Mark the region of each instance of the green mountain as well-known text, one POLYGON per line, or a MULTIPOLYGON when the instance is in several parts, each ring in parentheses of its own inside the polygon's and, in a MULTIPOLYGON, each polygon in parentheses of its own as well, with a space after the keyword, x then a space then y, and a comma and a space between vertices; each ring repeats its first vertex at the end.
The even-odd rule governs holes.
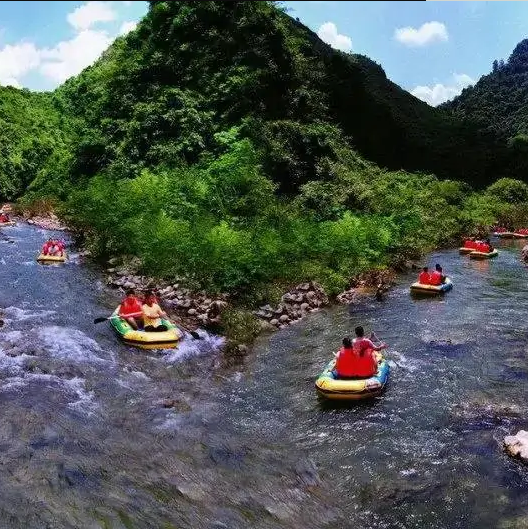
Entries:
POLYGON ((491 131, 504 141, 517 135, 528 133, 528 108, 526 104, 528 100, 528 38, 517 45, 507 61, 494 61, 492 70, 488 75, 484 75, 475 85, 464 89, 462 93, 453 100, 444 104, 443 109, 448 110, 455 117, 463 118, 469 116, 478 122, 480 127, 491 131))
MULTIPOLYGON (((132 33, 118 39, 95 64, 47 96, 7 89, 3 92, 28 100, 28 115, 48 122, 25 123, 24 141, 48 146, 32 173, 12 174, 14 188, 0 184, 2 194, 15 193, 31 181, 23 200, 49 196, 61 199, 64 215, 84 235, 95 256, 132 255, 141 257, 145 273, 182 278, 192 286, 266 299, 271 285, 309 279, 321 280, 331 293, 340 290, 356 272, 408 257, 455 240, 460 233, 513 214, 501 197, 528 197, 528 188, 521 182, 501 182, 494 194, 476 195, 467 184, 482 188, 503 173, 506 150, 492 131, 480 130, 471 117, 458 117, 445 110, 431 108, 388 80, 382 68, 365 57, 337 52, 271 2, 151 2, 149 13, 132 33)), ((16 124, 16 104, 5 101, 16 124)))
POLYGON ((460 179, 478 185, 488 183, 497 176, 496 152, 498 148, 492 136, 478 131, 469 120, 453 118, 441 110, 431 108, 388 80, 382 68, 365 56, 346 54, 332 49, 307 28, 268 2, 151 2, 150 12, 135 32, 117 41, 96 64, 68 82, 56 92, 63 112, 81 120, 84 128, 76 153, 78 175, 91 176, 104 169, 122 175, 136 176, 142 168, 162 164, 195 163, 205 151, 217 154, 223 145, 214 134, 234 126, 266 153, 265 170, 284 192, 296 192, 300 185, 312 180, 330 178, 327 161, 338 159, 337 144, 352 145, 361 155, 383 167, 431 172, 441 177, 460 179))

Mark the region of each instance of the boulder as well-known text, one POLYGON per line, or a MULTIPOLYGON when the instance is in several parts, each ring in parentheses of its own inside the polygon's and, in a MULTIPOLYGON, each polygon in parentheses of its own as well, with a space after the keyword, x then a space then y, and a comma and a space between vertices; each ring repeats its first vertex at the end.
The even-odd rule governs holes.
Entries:
POLYGON ((189 309, 188 309, 187 313, 189 316, 193 316, 197 314, 197 313, 196 309, 192 308, 191 308, 189 309))
POLYGON ((309 291, 311 287, 310 283, 304 283, 297 286, 296 289, 297 290, 309 291))
POLYGON ((523 462, 528 463, 528 432, 524 430, 520 430, 516 435, 510 436, 506 436, 504 439, 504 443, 506 452, 513 457, 520 458, 523 462))
POLYGON ((521 251, 521 257, 524 262, 528 262, 528 244, 524 246, 521 251))
POLYGON ((287 323, 289 320, 290 319, 288 315, 281 315, 279 319, 279 322, 282 323, 287 323))
POLYGON ((274 318, 270 322, 271 325, 276 326, 279 324, 279 320, 274 318))
POLYGON ((300 305, 301 312, 302 311, 308 311, 310 309, 310 305, 307 303, 305 302, 300 305))

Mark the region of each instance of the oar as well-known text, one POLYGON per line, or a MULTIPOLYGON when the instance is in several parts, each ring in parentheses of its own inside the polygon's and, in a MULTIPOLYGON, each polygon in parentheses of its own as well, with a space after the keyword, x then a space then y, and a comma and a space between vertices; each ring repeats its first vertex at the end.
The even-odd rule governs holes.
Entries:
MULTIPOLYGON (((96 324, 112 319, 115 317, 116 317, 116 315, 112 315, 108 317, 99 317, 94 319, 93 323, 96 324)), ((127 316, 129 317, 137 317, 142 316, 142 312, 137 312, 139 313, 134 313, 127 316)))
POLYGON ((181 322, 177 321, 176 320, 176 324, 180 327, 185 331, 191 335, 194 339, 202 339, 202 338, 197 332, 193 331, 181 324, 181 322))

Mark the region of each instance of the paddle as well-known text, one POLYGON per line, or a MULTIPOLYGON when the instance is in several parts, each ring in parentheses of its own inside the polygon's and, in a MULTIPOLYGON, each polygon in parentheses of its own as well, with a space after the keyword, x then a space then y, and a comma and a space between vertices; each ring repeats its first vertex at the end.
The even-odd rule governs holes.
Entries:
MULTIPOLYGON (((179 327, 180 327, 189 334, 195 339, 202 339, 202 337, 196 332, 189 329, 179 322, 176 322, 179 327)), ((93 323, 96 324, 109 320, 115 317, 113 314, 112 316, 108 317, 99 317, 94 319, 93 323)), ((128 316, 132 317, 138 317, 142 315, 142 313, 135 313, 128 316)))

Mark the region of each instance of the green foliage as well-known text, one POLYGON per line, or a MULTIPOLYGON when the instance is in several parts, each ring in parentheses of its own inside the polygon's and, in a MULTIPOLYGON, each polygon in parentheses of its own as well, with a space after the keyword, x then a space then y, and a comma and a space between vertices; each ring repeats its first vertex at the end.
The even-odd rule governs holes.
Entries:
POLYGON ((489 195, 494 196, 501 201, 512 204, 521 204, 528 201, 528 185, 521 181, 508 178, 502 178, 487 188, 485 192, 489 195))
MULTIPOLYGON (((527 215, 528 188, 523 182, 502 178, 482 193, 474 193, 469 184, 483 187, 501 176, 528 171, 528 141, 521 128, 508 133, 509 142, 492 130, 481 132, 471 116, 431 108, 388 80, 382 67, 366 57, 335 51, 271 2, 160 2, 151 2, 150 11, 135 31, 116 40, 98 61, 49 95, 1 88, 0 117, 0 192, 5 199, 25 193, 23 204, 36 203, 35 208, 49 207, 47 196, 59 201, 68 222, 86 236, 87 243, 96 256, 133 255, 140 257, 146 274, 177 278, 212 292, 228 291, 246 301, 249 294, 262 301, 277 299, 276 284, 283 286, 314 279, 336 294, 359 272, 452 243, 462 234, 497 221, 521 223, 527 215), (517 173, 508 172, 514 163, 517 173)), ((497 76, 522 67, 514 60, 506 67, 497 66, 497 76)), ((245 324, 240 314, 231 317, 234 328, 245 324)))

